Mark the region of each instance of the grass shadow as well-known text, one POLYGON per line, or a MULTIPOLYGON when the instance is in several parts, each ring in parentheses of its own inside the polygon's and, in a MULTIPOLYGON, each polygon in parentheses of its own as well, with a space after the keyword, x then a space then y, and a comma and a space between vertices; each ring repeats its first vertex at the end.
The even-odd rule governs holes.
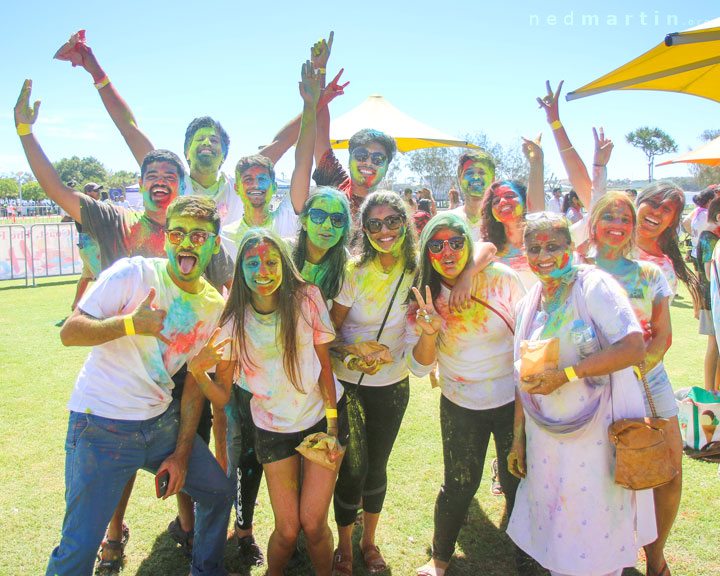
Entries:
POLYGON ((52 287, 78 283, 78 276, 73 276, 73 280, 61 280, 39 283, 34 286, 31 283, 26 286, 24 283, 24 279, 11 280, 10 282, 22 282, 22 284, 6 285, 4 286, 0 285, 0 292, 30 288, 52 287))

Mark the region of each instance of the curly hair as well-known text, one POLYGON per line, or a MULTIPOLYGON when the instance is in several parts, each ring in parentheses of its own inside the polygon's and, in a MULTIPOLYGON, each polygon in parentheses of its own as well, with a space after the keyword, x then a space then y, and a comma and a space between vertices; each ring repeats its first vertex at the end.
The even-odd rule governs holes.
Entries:
POLYGON ((484 239, 494 244, 499 252, 503 250, 508 240, 508 236, 504 224, 496 220, 492 212, 492 206, 495 195, 501 187, 505 187, 509 188, 519 196, 522 201, 523 209, 523 218, 527 211, 527 190, 525 186, 519 182, 512 180, 495 181, 489 186, 484 195, 481 207, 481 211, 482 227, 484 231, 484 239))
POLYGON ((188 126, 186 130, 184 144, 184 153, 186 157, 188 153, 192 140, 196 132, 202 128, 210 127, 214 129, 221 141, 221 148, 223 155, 223 161, 227 158, 230 140, 229 136, 220 123, 208 116, 202 116, 204 117, 195 118, 188 126))

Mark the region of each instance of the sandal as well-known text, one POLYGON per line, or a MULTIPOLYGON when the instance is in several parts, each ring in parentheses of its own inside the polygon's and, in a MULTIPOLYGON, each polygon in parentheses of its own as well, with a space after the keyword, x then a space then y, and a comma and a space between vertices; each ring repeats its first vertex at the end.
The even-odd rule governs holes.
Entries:
POLYGON ((179 516, 177 516, 175 520, 171 521, 168 527, 168 533, 172 540, 181 546, 184 554, 188 557, 192 557, 192 550, 193 546, 189 540, 194 536, 194 531, 187 531, 183 530, 180 521, 179 516))
POLYGON ((387 569, 387 565, 380 551, 379 547, 375 545, 372 545, 362 549, 364 561, 369 573, 374 574, 380 573, 387 569))
POLYGON ((664 562, 661 571, 656 571, 651 568, 649 564, 646 559, 646 576, 671 576, 671 573, 667 564, 667 562, 664 562))
POLYGON ((444 576, 445 570, 440 568, 434 567, 429 564, 426 564, 416 570, 416 576, 444 576))
POLYGON ((498 459, 496 457, 491 464, 492 476, 491 489, 490 487, 491 494, 496 495, 503 495, 504 493, 501 484, 499 480, 498 463, 498 459))
POLYGON ((331 576, 352 576, 353 572, 353 560, 346 555, 341 554, 337 548, 333 555, 333 564, 331 576))
POLYGON ((129 538, 129 528, 123 522, 121 540, 108 540, 106 537, 101 544, 97 557, 98 562, 94 573, 99 576, 115 576, 120 573, 123 567, 123 560, 125 557, 124 550, 129 538), (107 560, 103 560, 103 554, 105 549, 112 550, 117 552, 112 559, 107 560))

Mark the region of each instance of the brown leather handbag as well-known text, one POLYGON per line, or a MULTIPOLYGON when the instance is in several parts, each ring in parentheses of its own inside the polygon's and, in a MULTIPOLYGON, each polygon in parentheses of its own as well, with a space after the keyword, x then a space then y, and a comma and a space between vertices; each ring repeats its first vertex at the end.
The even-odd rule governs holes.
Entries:
POLYGON ((610 440, 616 447, 615 483, 627 489, 640 490, 658 487, 669 482, 679 473, 672 463, 670 449, 666 441, 665 430, 669 423, 668 419, 658 417, 645 375, 644 366, 639 369, 653 417, 639 418, 626 418, 615 421, 611 424, 608 431, 610 440))

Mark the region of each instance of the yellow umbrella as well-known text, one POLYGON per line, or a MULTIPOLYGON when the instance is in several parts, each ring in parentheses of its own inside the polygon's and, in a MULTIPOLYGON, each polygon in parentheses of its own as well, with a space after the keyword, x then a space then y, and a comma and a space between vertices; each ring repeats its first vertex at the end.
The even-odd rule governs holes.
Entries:
POLYGON ((703 164, 711 166, 716 166, 720 165, 720 136, 710 142, 692 151, 671 160, 656 165, 661 166, 676 163, 692 163, 703 164))
POLYGON ((381 131, 396 139, 398 150, 404 153, 412 150, 435 147, 459 147, 480 148, 475 145, 466 141, 456 139, 416 120, 394 107, 379 95, 372 95, 361 104, 355 108, 331 122, 331 147, 337 149, 343 149, 348 148, 348 141, 352 135, 362 129, 369 128, 381 131))
POLYGON ((567 101, 613 90, 652 90, 676 92, 694 95, 720 102, 720 17, 680 33, 667 34, 664 42, 637 58, 604 76, 566 95, 567 101))

